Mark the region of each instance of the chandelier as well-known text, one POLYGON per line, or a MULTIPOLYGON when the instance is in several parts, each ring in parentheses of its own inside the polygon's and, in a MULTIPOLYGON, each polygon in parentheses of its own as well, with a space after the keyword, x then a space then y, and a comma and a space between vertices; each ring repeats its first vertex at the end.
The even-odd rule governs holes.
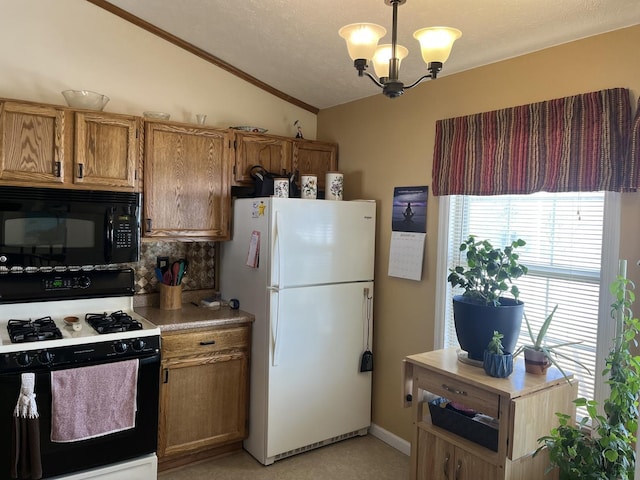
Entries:
POLYGON ((392 31, 392 43, 378 46, 378 42, 386 33, 386 29, 376 24, 362 23, 346 25, 339 30, 339 35, 346 40, 348 52, 360 77, 366 75, 377 85, 382 88, 383 94, 390 98, 395 98, 403 94, 404 90, 412 88, 426 79, 436 79, 444 63, 448 58, 454 42, 463 35, 460 30, 448 27, 433 27, 418 29, 413 35, 420 44, 422 57, 427 66, 429 73, 421 77, 406 87, 399 79, 400 62, 409 54, 407 48, 397 44, 397 14, 398 6, 404 4, 407 0, 384 0, 384 4, 392 6, 393 10, 392 31), (370 59, 377 77, 366 71, 370 59))

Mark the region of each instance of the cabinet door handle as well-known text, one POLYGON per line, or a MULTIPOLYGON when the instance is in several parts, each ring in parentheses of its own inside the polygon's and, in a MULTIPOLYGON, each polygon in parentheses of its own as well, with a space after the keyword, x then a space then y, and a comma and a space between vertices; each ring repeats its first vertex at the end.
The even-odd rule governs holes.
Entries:
POLYGON ((441 384, 442 388, 447 391, 460 395, 466 396, 468 395, 466 391, 462 390, 458 390, 455 388, 449 387, 449 386, 445 384, 441 384))
POLYGON ((79 165, 78 163, 78 178, 82 179, 84 174, 84 164, 80 163, 79 165))
POLYGON ((449 471, 448 463, 449 465, 450 456, 451 455, 447 454, 444 462, 443 468, 444 478, 448 480, 449 478, 448 469, 449 471))
POLYGON ((212 340, 208 341, 201 341, 200 344, 201 346, 212 345, 216 343, 216 341, 215 340, 212 340))
POLYGON ((458 460, 456 467, 455 480, 459 480, 460 479, 460 475, 462 468, 462 461, 460 460, 458 460))
POLYGON ((60 176, 61 178, 61 163, 60 161, 56 161, 55 164, 55 176, 59 178, 60 176))
POLYGON ((146 231, 147 233, 151 233, 152 231, 152 219, 147 218, 146 221, 146 231))
POLYGON ((163 383, 168 383, 168 377, 169 371, 168 369, 164 369, 164 376, 163 383))

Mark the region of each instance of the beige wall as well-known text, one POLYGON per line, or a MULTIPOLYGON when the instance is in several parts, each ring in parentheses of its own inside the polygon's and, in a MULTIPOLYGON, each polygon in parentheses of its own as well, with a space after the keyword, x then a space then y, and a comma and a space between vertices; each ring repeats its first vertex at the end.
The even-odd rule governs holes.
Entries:
MULTIPOLYGON (((437 261, 438 199, 429 196, 426 249, 421 283, 387 276, 391 220, 391 203, 394 186, 430 185, 435 124, 436 120, 615 87, 631 88, 634 106, 640 92, 640 56, 636 53, 640 40, 640 25, 630 28, 560 46, 425 83, 392 101, 381 95, 321 111, 318 117, 318 138, 340 143, 340 170, 345 173, 345 195, 347 199, 370 198, 378 200, 378 232, 377 241, 374 352, 375 359, 373 413, 373 423, 407 440, 411 438, 409 412, 400 408, 401 360, 406 355, 432 349, 434 344, 434 302, 436 287, 435 269, 437 261)), ((622 204, 622 226, 621 257, 630 260, 629 276, 640 285, 640 268, 635 265, 640 256, 640 194, 624 194, 622 204)))
POLYGON ((143 111, 163 111, 171 114, 171 119, 180 122, 194 122, 195 113, 207 114, 207 125, 225 128, 236 125, 252 125, 269 129, 269 133, 295 137, 294 120, 300 120, 306 138, 315 139, 317 119, 316 115, 292 105, 115 16, 83 0, 21 0, 3 1, 0 12, 0 97, 28 100, 64 105, 64 99, 60 93, 64 89, 87 89, 105 94, 111 98, 104 111, 141 115, 143 111))

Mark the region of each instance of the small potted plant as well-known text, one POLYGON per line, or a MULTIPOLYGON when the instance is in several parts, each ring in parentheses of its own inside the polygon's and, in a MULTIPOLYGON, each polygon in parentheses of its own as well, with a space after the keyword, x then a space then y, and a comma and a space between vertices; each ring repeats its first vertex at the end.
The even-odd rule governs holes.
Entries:
POLYGON ((580 398, 574 401, 577 406, 586 408, 587 414, 577 425, 570 415, 558 413, 559 425, 551 430, 550 434, 539 439, 541 445, 535 453, 547 448, 552 466, 558 467, 561 480, 583 479, 612 480, 630 480, 634 478, 636 456, 635 451, 636 432, 638 425, 638 410, 640 386, 640 357, 633 354, 640 328, 640 319, 633 317, 631 306, 635 299, 632 282, 620 275, 610 288, 616 300, 612 305, 611 315, 617 324, 616 336, 602 372, 610 389, 610 394, 601 410, 596 401, 580 398))
POLYGON ((518 300, 519 290, 513 281, 528 272, 527 267, 520 264, 517 249, 527 244, 523 239, 515 240, 503 248, 494 247, 488 240, 478 240, 472 235, 460 245, 460 251, 466 253, 466 266, 459 265, 451 269, 447 279, 453 288, 460 287, 464 289, 463 294, 454 296, 453 300, 454 320, 458 342, 470 359, 482 361, 485 348, 492 337, 494 330, 503 333, 502 341, 506 351, 514 351, 520 332, 524 303, 518 300), (513 297, 504 296, 509 292, 513 297))
POLYGON ((484 352, 483 367, 486 373, 492 377, 505 378, 509 376, 513 371, 513 358, 512 354, 504 351, 502 341, 503 335, 497 331, 494 331, 492 338, 484 352))
POLYGON ((570 381, 567 375, 557 361, 557 356, 570 361, 580 366, 590 373, 589 369, 578 360, 559 351, 560 348, 581 343, 580 341, 564 342, 551 345, 545 342, 545 338, 548 330, 558 306, 557 304, 552 311, 546 318, 537 334, 535 336, 525 312, 524 317, 528 333, 532 343, 524 345, 514 352, 514 356, 524 352, 525 368, 528 373, 539 374, 545 374, 549 366, 553 364, 563 375, 567 381, 570 381))

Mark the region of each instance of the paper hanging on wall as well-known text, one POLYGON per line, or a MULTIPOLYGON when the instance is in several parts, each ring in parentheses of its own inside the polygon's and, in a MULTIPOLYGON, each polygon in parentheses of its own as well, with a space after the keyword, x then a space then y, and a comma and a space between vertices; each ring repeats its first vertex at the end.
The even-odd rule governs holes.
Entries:
POLYGON ((404 278, 419 281, 421 280, 424 248, 426 233, 417 233, 392 231, 389 260, 388 275, 393 277, 404 278))

